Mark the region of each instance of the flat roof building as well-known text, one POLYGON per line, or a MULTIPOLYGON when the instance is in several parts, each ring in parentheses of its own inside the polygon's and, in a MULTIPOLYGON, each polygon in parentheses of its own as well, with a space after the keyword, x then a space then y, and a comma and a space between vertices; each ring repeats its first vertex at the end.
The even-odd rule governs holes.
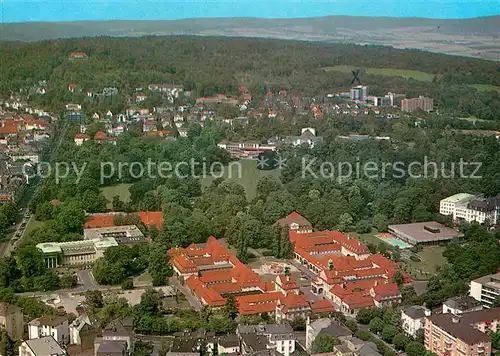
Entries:
POLYGON ((389 225, 389 232, 399 239, 413 245, 420 244, 437 244, 443 241, 448 241, 454 238, 463 236, 463 234, 451 228, 444 226, 444 225, 434 221, 426 221, 428 222, 423 222, 395 225, 389 225))
POLYGON ((500 196, 487 198, 484 198, 465 193, 459 193, 444 199, 440 201, 440 214, 448 216, 452 216, 453 221, 465 221, 470 223, 474 221, 483 224, 488 222, 493 225, 500 223, 500 196))
POLYGON ((489 275, 478 278, 470 282, 470 290, 469 295, 479 302, 481 302, 484 308, 492 308, 493 305, 496 299, 500 297, 500 272, 498 273, 489 275))
POLYGON ((143 234, 137 226, 133 225, 124 225, 122 226, 113 226, 98 228, 92 228, 84 229, 84 240, 103 240, 109 238, 113 238, 120 244, 133 244, 147 242, 143 234))

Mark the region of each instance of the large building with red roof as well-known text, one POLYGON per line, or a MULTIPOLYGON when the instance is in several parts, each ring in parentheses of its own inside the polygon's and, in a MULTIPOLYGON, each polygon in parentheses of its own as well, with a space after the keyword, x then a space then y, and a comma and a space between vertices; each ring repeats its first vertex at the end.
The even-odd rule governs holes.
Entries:
MULTIPOLYGON (((305 267, 315 274, 316 278, 312 282, 311 288, 313 293, 330 299, 339 310, 347 314, 354 315, 361 309, 371 307, 379 307, 388 306, 401 301, 401 297, 398 286, 392 282, 392 278, 400 266, 379 254, 372 255, 362 243, 352 237, 336 231, 303 232, 290 230, 289 235, 294 247, 294 258, 305 267)), ((411 282, 406 277, 405 282, 411 282)))
POLYGON ((311 304, 300 292, 300 286, 291 276, 280 275, 276 276, 276 283, 265 283, 259 275, 232 255, 228 249, 212 236, 203 244, 192 244, 186 248, 172 248, 167 253, 172 267, 176 275, 183 278, 187 287, 200 300, 202 304, 217 307, 223 306, 227 297, 231 295, 235 297, 240 315, 253 315, 265 313, 271 314, 278 313, 281 319, 291 319, 298 315, 303 316, 317 309, 326 312, 334 311, 334 305, 326 299, 321 303, 311 304))
MULTIPOLYGON (((114 226, 114 221, 115 217, 120 216, 125 216, 128 214, 121 212, 110 212, 108 213, 101 213, 89 214, 83 226, 85 228, 101 228, 114 226)), ((130 214, 137 215, 142 222, 146 227, 154 226, 158 229, 161 229, 163 222, 163 213, 160 211, 141 211, 130 214)))

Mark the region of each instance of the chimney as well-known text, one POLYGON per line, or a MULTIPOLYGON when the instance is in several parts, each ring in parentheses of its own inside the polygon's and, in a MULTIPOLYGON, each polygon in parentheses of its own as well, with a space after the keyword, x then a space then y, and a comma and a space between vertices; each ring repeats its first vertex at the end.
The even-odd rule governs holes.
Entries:
POLYGON ((378 281, 375 281, 374 286, 378 286, 378 281))
POLYGON ((330 258, 328 261, 328 270, 331 270, 329 271, 333 270, 333 262, 330 258))
POLYGON ((426 308, 424 311, 425 316, 431 316, 431 310, 426 308))

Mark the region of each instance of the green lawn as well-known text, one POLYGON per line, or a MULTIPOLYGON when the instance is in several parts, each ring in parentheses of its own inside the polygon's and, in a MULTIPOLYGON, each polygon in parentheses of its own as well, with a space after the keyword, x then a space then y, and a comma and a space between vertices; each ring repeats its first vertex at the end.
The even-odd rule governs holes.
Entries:
POLYGON ((496 91, 500 93, 500 86, 497 86, 485 84, 474 84, 473 87, 480 91, 496 91))
MULTIPOLYGON (((385 243, 385 242, 377 237, 376 236, 379 232, 375 229, 373 229, 371 233, 359 234, 355 232, 349 232, 348 234, 353 237, 358 239, 366 245, 367 244, 371 243, 375 245, 379 245, 381 242, 385 243)), ((389 244, 386 245, 390 246, 389 244)))
POLYGON ((422 251, 418 252, 418 255, 423 259, 419 263, 406 258, 404 260, 410 275, 418 280, 427 280, 437 271, 437 267, 445 265, 447 263, 446 259, 443 255, 444 250, 445 252, 445 247, 437 246, 431 246, 427 247, 424 247, 422 251))
POLYGON ((122 183, 120 184, 101 188, 101 191, 105 197, 109 202, 107 207, 112 210, 112 203, 111 203, 114 196, 118 195, 123 202, 126 203, 130 201, 130 194, 129 189, 132 184, 126 183, 122 183))
MULTIPOLYGON (((241 174, 239 174, 239 169, 237 165, 232 165, 230 170, 225 167, 224 174, 224 178, 242 185, 245 189, 248 201, 249 200, 253 199, 256 195, 257 182, 262 176, 271 175, 278 177, 280 176, 280 169, 266 171, 257 169, 256 165, 257 161, 248 159, 244 159, 237 162, 237 163, 241 164, 241 174), (231 178, 228 176, 231 175, 231 178)), ((202 187, 204 188, 209 186, 214 179, 213 177, 207 177, 202 180, 202 187)))
MULTIPOLYGON (((386 76, 398 76, 402 77, 406 79, 412 78, 419 81, 424 81, 429 82, 433 80, 434 76, 433 74, 419 71, 393 68, 364 68, 368 74, 386 76)), ((323 68, 327 71, 334 71, 338 72, 349 73, 353 70, 360 69, 359 67, 346 65, 339 65, 337 66, 332 66, 323 68)))

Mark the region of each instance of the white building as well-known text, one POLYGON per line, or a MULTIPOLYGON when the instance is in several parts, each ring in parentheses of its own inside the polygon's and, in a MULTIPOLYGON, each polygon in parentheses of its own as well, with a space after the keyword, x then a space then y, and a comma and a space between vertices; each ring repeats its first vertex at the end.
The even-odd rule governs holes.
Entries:
POLYGON ((240 344, 238 336, 233 334, 227 334, 229 335, 222 336, 219 338, 217 346, 218 355, 228 354, 239 353, 240 351, 240 344))
POLYGON ((325 334, 337 338, 341 341, 348 337, 352 335, 352 332, 347 328, 335 320, 331 318, 321 318, 311 322, 308 316, 306 324, 306 349, 309 353, 311 350, 312 344, 318 335, 325 334))
POLYGON ((241 352, 242 354, 260 351, 265 344, 265 349, 273 349, 275 350, 284 356, 289 356, 295 352, 295 335, 293 330, 289 324, 261 324, 259 325, 238 325, 236 332, 241 342, 241 352))
POLYGON ((459 193, 444 199, 440 201, 440 214, 450 216, 456 221, 462 220, 470 223, 471 222, 475 221, 482 224, 488 221, 489 223, 494 225, 500 223, 500 196, 485 199, 466 193, 459 193))
POLYGON ((61 348, 61 347, 52 336, 48 336, 36 339, 32 339, 24 341, 19 347, 19 356, 66 356, 67 354, 65 350, 61 348))
POLYGON ((424 307, 420 306, 411 306, 401 310, 401 324, 404 331, 408 336, 416 337, 417 330, 423 329, 425 321, 425 317, 431 315, 431 311, 424 307))
POLYGON ((471 296, 466 295, 464 296, 460 296, 451 298, 447 300, 443 303, 443 308, 442 310, 443 314, 450 313, 455 315, 459 315, 465 313, 471 312, 478 311, 483 309, 481 303, 471 296))
POLYGON ((469 295, 479 302, 481 302, 484 308, 492 308, 494 303, 496 299, 500 298, 500 272, 498 273, 489 275, 481 277, 470 282, 470 290, 469 295))
POLYGON ((67 344, 70 342, 69 327, 68 318, 65 316, 45 316, 33 320, 28 323, 28 329, 29 339, 38 339, 49 336, 53 337, 59 344, 67 344))

